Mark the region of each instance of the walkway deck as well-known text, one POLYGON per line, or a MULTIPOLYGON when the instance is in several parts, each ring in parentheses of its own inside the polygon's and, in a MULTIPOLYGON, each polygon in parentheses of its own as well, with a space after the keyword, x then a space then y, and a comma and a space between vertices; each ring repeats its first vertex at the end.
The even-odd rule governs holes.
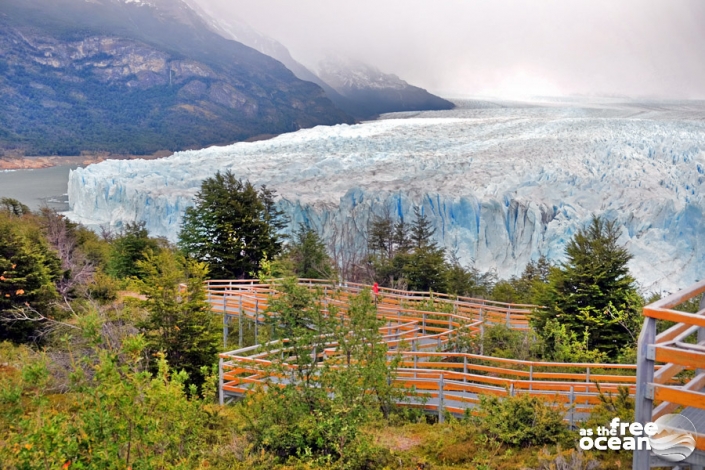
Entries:
MULTIPOLYGON (((686 462, 701 470, 705 464, 705 296, 701 297, 699 311, 693 314, 674 310, 680 305, 705 293, 705 280, 686 289, 644 307, 644 324, 639 338, 636 407, 636 420, 642 423, 655 420, 667 413, 681 413, 692 421, 696 428, 696 451, 686 462), (661 326, 668 328, 657 334, 661 326)), ((646 452, 635 452, 633 470, 641 470, 662 465, 646 452)))
MULTIPOLYGON (((377 304, 377 316, 387 324, 379 330, 388 346, 390 359, 399 355, 402 359, 396 372, 396 384, 409 390, 409 399, 404 406, 419 406, 442 417, 444 411, 459 415, 478 403, 480 393, 507 396, 521 393, 547 397, 566 408, 566 420, 572 423, 586 417, 591 407, 599 402, 599 392, 617 394, 619 387, 627 387, 632 395, 636 392, 636 365, 604 364, 573 364, 524 361, 491 357, 480 354, 457 353, 452 350, 453 341, 459 334, 483 336, 486 324, 503 324, 515 329, 528 330, 528 315, 535 306, 502 303, 462 297, 458 298, 426 293, 381 289, 377 304), (451 313, 419 310, 419 302, 432 302, 451 313)), ((270 296, 276 295, 271 286, 253 281, 211 281, 208 286, 209 301, 215 313, 224 314, 224 335, 228 336, 228 324, 248 320, 254 323, 255 339, 267 316, 270 296)), ((256 385, 269 386, 287 383, 287 377, 272 377, 267 344, 243 347, 241 335, 238 349, 221 354, 221 388, 223 401, 241 397, 251 392, 256 385)), ((343 316, 347 311, 349 297, 370 286, 350 284, 340 286, 313 280, 300 280, 301 284, 321 290, 324 310, 334 305, 343 316)), ((335 356, 335 345, 319 353, 320 361, 335 356)))

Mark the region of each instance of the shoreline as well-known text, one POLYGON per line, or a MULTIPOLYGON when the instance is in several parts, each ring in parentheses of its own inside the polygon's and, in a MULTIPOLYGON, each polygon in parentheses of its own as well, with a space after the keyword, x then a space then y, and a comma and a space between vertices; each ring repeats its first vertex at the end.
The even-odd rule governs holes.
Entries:
MULTIPOLYGON (((109 160, 132 160, 139 159, 152 160, 170 157, 176 152, 166 150, 162 150, 150 155, 122 155, 104 154, 72 156, 42 156, 0 157, 0 171, 15 170, 42 169, 63 165, 73 165, 84 166, 109 160)), ((274 138, 282 134, 259 134, 240 141, 231 142, 230 144, 224 144, 221 146, 231 145, 235 143, 246 142, 250 143, 274 138)), ((201 150, 199 149, 187 149, 190 150, 201 150)))
POLYGON ((114 155, 70 156, 36 156, 14 157, 0 157, 0 171, 15 170, 44 169, 64 165, 71 165, 86 166, 92 164, 101 162, 109 159, 118 160, 149 159, 150 160, 164 158, 173 155, 173 152, 158 152, 151 155, 114 155))

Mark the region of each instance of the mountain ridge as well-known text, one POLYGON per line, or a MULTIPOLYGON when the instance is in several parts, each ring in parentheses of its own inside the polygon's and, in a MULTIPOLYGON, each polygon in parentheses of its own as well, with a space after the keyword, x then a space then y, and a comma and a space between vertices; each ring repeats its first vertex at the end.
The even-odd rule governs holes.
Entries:
POLYGON ((352 123, 353 119, 333 105, 317 85, 299 79, 279 62, 243 44, 223 38, 208 29, 202 19, 182 0, 152 0, 148 2, 133 0, 30 0, 3 0, 0 4, 0 103, 6 111, 0 118, 0 150, 7 154, 68 155, 88 151, 142 154, 164 149, 179 150, 244 140, 255 135, 281 133, 322 124, 352 123))
POLYGON ((329 56, 319 63, 319 73, 314 72, 293 58, 286 46, 252 27, 240 18, 221 19, 195 0, 185 0, 215 32, 227 38, 234 39, 278 60, 299 78, 319 85, 323 89, 330 100, 340 109, 359 119, 370 119, 384 113, 392 112, 452 109, 455 105, 418 87, 411 85, 392 74, 384 74, 376 67, 346 58, 329 56), (344 84, 353 80, 360 86, 349 88, 344 84))

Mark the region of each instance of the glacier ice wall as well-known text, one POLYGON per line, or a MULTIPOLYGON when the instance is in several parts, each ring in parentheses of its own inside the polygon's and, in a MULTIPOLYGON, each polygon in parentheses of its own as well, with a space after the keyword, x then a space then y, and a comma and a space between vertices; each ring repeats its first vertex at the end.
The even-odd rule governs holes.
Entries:
POLYGON ((374 122, 307 129, 263 141, 179 153, 162 160, 111 160, 71 172, 69 183, 70 218, 89 224, 118 227, 128 221, 145 220, 151 233, 176 240, 183 212, 190 206, 202 180, 218 171, 230 170, 237 176, 276 189, 292 224, 305 223, 319 230, 331 245, 351 252, 364 246, 364 232, 371 214, 386 213, 412 221, 414 206, 420 205, 436 226, 436 238, 468 264, 473 262, 480 270, 495 269, 502 278, 521 272, 527 262, 543 254, 561 261, 566 241, 595 214, 617 219, 623 227, 622 241, 634 255, 630 268, 645 290, 675 290, 705 277, 705 232, 703 192, 705 179, 705 107, 688 104, 655 105, 651 104, 574 103, 539 106, 498 106, 464 107, 451 111, 391 116, 374 122))

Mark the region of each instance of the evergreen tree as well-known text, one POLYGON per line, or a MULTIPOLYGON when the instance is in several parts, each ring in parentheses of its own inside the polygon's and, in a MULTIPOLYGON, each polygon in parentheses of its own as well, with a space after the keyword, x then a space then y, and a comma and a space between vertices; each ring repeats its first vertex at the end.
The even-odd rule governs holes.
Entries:
POLYGON ((410 229, 410 240, 413 248, 416 250, 427 248, 432 249, 437 249, 437 245, 432 238, 435 233, 435 229, 428 220, 425 215, 418 207, 414 208, 415 220, 410 229))
POLYGON ((145 227, 145 222, 127 223, 124 229, 121 233, 112 243, 107 266, 106 272, 115 278, 122 279, 129 277, 135 277, 139 278, 142 274, 138 267, 138 262, 145 260, 145 253, 150 250, 154 251, 159 248, 159 244, 157 240, 149 237, 149 233, 145 227))
POLYGON ((394 222, 389 214, 382 217, 375 217, 368 230, 368 249, 372 255, 376 256, 384 260, 391 260, 396 254, 409 251, 410 245, 410 241, 407 227, 402 218, 398 222, 394 222))
POLYGON ((138 326, 146 332, 147 346, 152 353, 164 352, 169 362, 175 369, 187 371, 191 382, 200 384, 203 379, 201 368, 205 366, 210 367, 215 361, 220 344, 219 327, 215 316, 211 312, 207 302, 203 282, 207 273, 207 268, 204 263, 188 260, 168 250, 161 250, 157 253, 147 252, 144 260, 137 263, 144 277, 140 284, 140 293, 146 296, 146 300, 141 304, 147 313, 147 318, 138 326))
MULTIPOLYGON (((51 303, 59 298, 54 283, 62 277, 61 263, 44 238, 38 225, 31 220, 8 213, 0 212, 0 318, 0 341, 7 340, 18 342, 27 342, 35 336, 41 323, 36 321, 9 321, 16 318, 17 309, 34 309, 41 315, 46 316, 52 313, 51 303)), ((37 317, 30 314, 30 318, 37 317)))
POLYGON ((280 211, 276 209, 274 201, 275 193, 263 186, 259 191, 249 182, 238 179, 228 170, 224 175, 220 173, 203 181, 201 189, 195 197, 195 206, 186 210, 181 233, 179 237, 179 246, 192 258, 207 263, 211 277, 222 279, 240 279, 257 274, 261 268, 261 262, 266 258, 271 259, 282 251, 282 241, 277 232, 285 225, 280 211))
POLYGON ((502 280, 496 283, 492 289, 492 299, 499 301, 511 303, 530 304, 541 304, 545 299, 545 292, 548 287, 549 277, 551 265, 545 256, 541 256, 536 262, 532 261, 527 264, 524 271, 519 278, 514 276, 507 280, 502 280))
POLYGON ((369 254, 367 260, 373 274, 373 280, 383 286, 390 287, 403 287, 407 285, 404 279, 403 270, 410 247, 410 243, 407 227, 403 219, 395 223, 390 216, 376 217, 372 222, 368 230, 368 246, 369 254))
POLYGON ((453 254, 445 270, 445 281, 446 293, 461 296, 466 296, 480 298, 488 298, 493 287, 495 279, 494 274, 489 272, 481 273, 476 267, 463 267, 457 257, 453 254))
POLYGON ((549 277, 549 286, 543 294, 543 303, 548 309, 536 311, 533 324, 541 335, 549 319, 553 319, 578 335, 588 334, 588 346, 606 352, 614 359, 618 350, 635 342, 638 331, 638 324, 641 300, 627 266, 631 256, 627 250, 617 244, 620 232, 615 222, 593 217, 591 224, 586 228, 578 231, 566 247, 567 260, 558 267, 553 269, 549 277))
POLYGON ((286 255, 292 261, 294 274, 299 278, 314 279, 332 279, 334 271, 331 258, 329 257, 322 239, 315 230, 300 225, 299 230, 295 233, 293 242, 287 248, 286 255))
POLYGON ((403 265, 402 272, 410 290, 445 292, 445 274, 446 266, 444 249, 439 247, 432 238, 435 231, 425 216, 419 209, 415 207, 415 220, 410 229, 411 253, 403 255, 403 265))
POLYGON ((385 259, 392 259, 394 252, 394 223, 389 215, 384 217, 375 217, 368 230, 368 250, 373 254, 385 259))

